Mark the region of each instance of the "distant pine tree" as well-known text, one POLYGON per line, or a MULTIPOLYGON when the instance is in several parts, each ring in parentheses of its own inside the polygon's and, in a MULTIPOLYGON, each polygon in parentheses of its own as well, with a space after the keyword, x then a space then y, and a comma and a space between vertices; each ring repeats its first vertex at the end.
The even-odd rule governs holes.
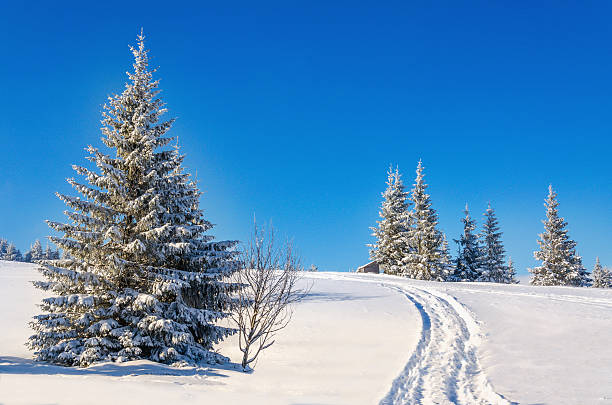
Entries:
POLYGON ((7 251, 8 246, 8 242, 4 239, 0 238, 0 259, 3 259, 7 251))
POLYGON ((57 260, 61 257, 59 255, 59 251, 57 250, 54 251, 49 245, 48 242, 45 250, 43 256, 45 260, 57 260))
POLYGON ((102 142, 114 153, 110 156, 91 146, 87 149, 98 170, 73 165, 76 172, 86 178, 87 186, 69 178, 69 182, 84 198, 58 195, 72 210, 66 212, 71 222, 67 224, 49 221, 49 226, 64 236, 49 238, 64 251, 64 259, 45 261, 42 271, 47 281, 35 283, 39 288, 53 292, 55 296, 42 300, 42 312, 31 324, 35 331, 28 346, 35 351, 36 359, 71 366, 85 366, 98 361, 144 359, 171 364, 193 364, 203 362, 220 362, 228 360, 213 351, 213 345, 234 331, 216 323, 226 317, 230 304, 230 293, 237 287, 224 281, 236 269, 232 241, 216 242, 207 233, 213 225, 204 219, 199 206, 200 191, 181 167, 182 159, 177 150, 162 149, 173 140, 165 136, 174 120, 160 121, 166 110, 159 95, 158 84, 148 67, 148 54, 141 34, 137 47, 133 48, 134 70, 123 93, 110 98, 103 114, 102 142))
POLYGON ((376 238, 376 243, 368 245, 370 248, 370 259, 378 262, 380 266, 386 274, 404 274, 404 269, 403 260, 407 252, 408 210, 407 193, 405 192, 403 183, 398 168, 394 171, 389 167, 387 183, 387 188, 382 194, 383 199, 379 213, 381 220, 377 221, 378 227, 372 227, 373 234, 376 238))
POLYGON ((564 228, 568 225, 558 214, 558 206, 557 195, 550 185, 548 197, 545 202, 546 210, 546 218, 543 222, 545 230, 540 236, 539 244, 540 250, 534 252, 534 258, 542 262, 541 266, 529 269, 532 275, 530 284, 537 285, 552 285, 585 286, 589 283, 588 273, 582 264, 581 257, 576 254, 576 242, 568 238, 568 231, 564 228))
POLYGON ((592 287, 599 288, 612 288, 612 275, 611 271, 607 268, 602 267, 600 263, 599 257, 596 258, 596 263, 593 270, 592 275, 592 287))
POLYGON ((452 276, 454 272, 454 268, 453 261, 451 256, 447 239, 446 234, 443 234, 442 244, 441 248, 442 254, 442 265, 444 269, 445 277, 444 281, 449 280, 452 276))
POLYGON ((509 284, 514 284, 519 282, 516 278, 516 273, 513 262, 511 256, 508 260, 508 261, 507 265, 505 269, 504 280, 503 282, 509 284))
POLYGON ((4 255, 2 260, 19 262, 23 261, 23 260, 22 254, 19 249, 16 248, 14 244, 10 243, 9 243, 7 247, 6 253, 4 255))
POLYGON ((36 240, 31 246, 29 251, 25 253, 25 261, 28 262, 34 262, 46 259, 46 257, 43 251, 42 246, 39 240, 36 240))
POLYGON ((499 224, 494 211, 489 203, 488 208, 484 214, 486 218, 483 227, 481 250, 482 251, 481 264, 482 274, 479 280, 500 283, 506 283, 507 269, 505 265, 505 250, 501 238, 501 234, 499 224))
POLYGON ((476 227, 475 221, 470 217, 467 203, 464 211, 465 216, 462 220, 464 227, 463 233, 458 240, 454 240, 458 245, 459 252, 456 261, 455 270, 452 279, 459 281, 476 281, 480 279, 482 275, 481 264, 482 266, 482 252, 479 244, 478 237, 475 233, 476 227))
POLYGON ((430 196, 426 193, 427 185, 424 180, 424 169, 420 160, 417 167, 415 183, 409 198, 412 208, 409 214, 409 228, 407 234, 408 253, 404 260, 406 276, 417 279, 444 281, 447 277, 447 268, 444 263, 444 254, 442 246, 443 238, 442 233, 437 229, 438 221, 437 213, 432 207, 430 196))

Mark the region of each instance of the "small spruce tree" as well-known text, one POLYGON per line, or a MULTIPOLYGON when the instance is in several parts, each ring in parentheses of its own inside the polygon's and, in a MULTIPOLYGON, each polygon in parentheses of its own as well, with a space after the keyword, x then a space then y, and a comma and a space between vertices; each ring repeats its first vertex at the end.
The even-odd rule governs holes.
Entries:
POLYGON ((470 217, 467 203, 464 211, 465 216, 462 220, 464 227, 463 232, 459 239, 454 241, 458 244, 458 255, 455 264, 455 270, 452 278, 457 281, 476 281, 480 279, 482 275, 481 265, 482 261, 482 251, 479 242, 478 237, 475 233, 476 225, 475 221, 470 217))
POLYGON ((57 256, 56 258, 53 251, 48 244, 47 245, 43 254, 45 260, 55 260, 59 258, 57 256))
POLYGON ((481 268, 482 273, 480 279, 482 281, 502 283, 506 283, 507 270, 505 264, 505 250, 501 238, 501 234, 499 224, 494 211, 489 204, 487 209, 484 214, 485 218, 485 222, 483 226, 483 232, 481 236, 482 241, 481 245, 482 247, 481 268))
POLYGON ((516 273, 513 262, 511 256, 508 260, 508 261, 507 265, 505 269, 504 280, 503 282, 509 284, 514 284, 519 282, 516 278, 516 273))
POLYGON ((14 261, 19 262, 23 260, 23 258, 21 253, 19 249, 17 249, 13 243, 9 243, 7 247, 7 250, 3 258, 4 260, 9 261, 14 261))
POLYGON ((531 284, 547 286, 551 285, 584 286, 588 285, 589 281, 588 273, 582 264, 581 258, 576 252, 576 242, 569 238, 566 228, 567 224, 563 218, 559 217, 557 195, 550 184, 548 197, 545 202, 546 212, 546 218, 543 222, 545 230, 540 236, 539 244, 540 250, 534 252, 534 258, 542 262, 541 266, 530 269, 531 275, 531 284))
POLYGON ((612 276, 611 272, 608 268, 604 268, 600 263, 599 257, 597 257, 595 265, 592 274, 592 287, 599 288, 612 288, 612 276))
POLYGON ((28 262, 34 262, 46 259, 46 257, 43 251, 42 246, 39 240, 36 240, 31 246, 29 251, 25 253, 25 261, 28 262))
POLYGON ((444 262, 443 241, 442 233, 437 229, 438 221, 437 213, 432 207, 430 196, 426 193, 427 185, 424 180, 424 168, 420 160, 417 167, 415 183, 409 198, 412 208, 409 213, 409 228, 407 234, 408 253, 404 259, 405 270, 408 277, 417 279, 443 281, 447 278, 447 267, 444 262))
POLYGON ((8 242, 4 239, 0 238, 0 259, 3 259, 7 251, 8 246, 8 242))
POLYGON ((381 220, 377 221, 378 227, 372 227, 373 235, 376 239, 376 243, 368 245, 370 248, 370 259, 378 262, 380 266, 386 274, 404 274, 403 260, 407 252, 408 212, 407 192, 405 192, 403 183, 398 169, 393 170, 389 167, 387 183, 387 188, 382 194, 383 199, 379 213, 381 220))
POLYGON ((441 249, 442 251, 442 265, 444 269, 445 277, 444 281, 449 280, 452 276, 454 272, 454 267, 447 239, 446 234, 443 233, 443 237, 441 249))

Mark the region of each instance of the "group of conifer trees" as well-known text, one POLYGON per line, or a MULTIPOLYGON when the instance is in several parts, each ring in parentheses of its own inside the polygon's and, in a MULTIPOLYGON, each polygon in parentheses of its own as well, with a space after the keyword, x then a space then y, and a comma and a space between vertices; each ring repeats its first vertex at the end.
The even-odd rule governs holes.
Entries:
POLYGON ((59 251, 52 249, 48 243, 44 251, 39 240, 36 240, 25 254, 22 254, 20 250, 16 248, 14 244, 9 242, 5 239, 0 238, 0 260, 26 262, 36 262, 40 260, 50 260, 59 259, 59 251))
MULTIPOLYGON (((511 259, 505 260, 506 253, 501 238, 502 234, 495 213, 490 204, 484 214, 485 220, 481 232, 476 231, 477 226, 466 205, 464 213, 462 234, 455 240, 458 250, 455 259, 451 259, 446 237, 438 228, 438 218, 426 189, 422 164, 419 160, 414 186, 410 192, 406 192, 398 169, 388 171, 387 188, 382 194, 383 199, 379 214, 381 218, 372 229, 376 242, 370 245, 370 257, 377 262, 385 273, 423 280, 448 281, 479 281, 503 283, 516 283, 516 273, 511 259)), ((543 265, 530 269, 532 285, 555 285, 612 287, 612 274, 610 270, 601 266, 598 258, 591 279, 576 251, 576 242, 570 239, 565 228, 567 224, 558 214, 557 196, 551 185, 546 203, 547 213, 544 221, 545 231, 540 235, 539 248, 533 255, 543 265)))
POLYGON ((378 226, 371 228, 376 239, 375 243, 371 245, 370 255, 373 260, 377 261, 385 273, 399 275, 422 280, 449 281, 491 281, 505 283, 515 283, 515 276, 512 262, 505 264, 505 253, 497 220, 491 207, 486 211, 487 220, 481 235, 475 234, 475 221, 471 219, 466 205, 463 234, 456 240, 459 250, 456 260, 452 261, 446 235, 438 229, 438 217, 427 191, 427 185, 424 180, 424 167, 419 160, 414 186, 410 192, 406 192, 398 169, 389 169, 386 190, 382 193, 383 199, 378 226))

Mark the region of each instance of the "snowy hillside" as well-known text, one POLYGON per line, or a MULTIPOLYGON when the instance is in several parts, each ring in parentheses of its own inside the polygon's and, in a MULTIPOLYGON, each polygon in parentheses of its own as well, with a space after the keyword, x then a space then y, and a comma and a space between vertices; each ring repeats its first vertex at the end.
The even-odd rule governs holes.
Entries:
MULTIPOLYGON (((39 277, 34 265, 0 261, 0 324, 3 330, 0 345, 0 404, 60 403, 64 404, 107 403, 110 391, 124 403, 246 403, 275 404, 304 403, 346 404, 439 403, 483 404, 498 403, 597 404, 612 402, 612 291, 581 288, 486 284, 421 282, 392 276, 331 273, 306 273, 304 283, 312 283, 311 293, 296 308, 292 323, 279 336, 276 344, 261 356, 253 374, 245 374, 231 368, 176 369, 146 361, 99 365, 84 369, 66 368, 31 362, 31 354, 23 344, 31 332, 26 326, 43 294, 27 282, 39 277)), ((234 339, 229 339, 217 348, 237 362, 240 357, 234 339)))

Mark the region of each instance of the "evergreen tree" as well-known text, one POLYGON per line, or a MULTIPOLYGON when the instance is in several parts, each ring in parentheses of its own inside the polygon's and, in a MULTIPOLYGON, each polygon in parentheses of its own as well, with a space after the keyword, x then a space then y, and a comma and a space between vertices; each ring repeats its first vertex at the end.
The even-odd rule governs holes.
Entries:
POLYGON ((535 259, 542 262, 541 266, 529 269, 532 274, 531 285, 555 285, 584 286, 589 283, 588 273, 582 264, 581 257, 576 254, 576 242, 570 239, 565 228, 567 224, 563 218, 559 217, 557 195, 550 185, 548 197, 545 202, 546 212, 546 218, 543 222, 545 230, 540 236, 539 245, 541 250, 533 252, 535 259))
POLYGON ((442 236, 443 236, 441 249, 442 253, 442 268, 444 269, 445 279, 440 281, 446 281, 453 276, 454 270, 453 261, 450 252, 446 235, 443 232, 442 236))
POLYGON ((48 242, 44 253, 43 256, 45 260, 56 260, 60 258, 59 255, 59 251, 57 250, 54 251, 49 245, 48 242))
POLYGON ((409 198, 412 208, 409 214, 409 228, 407 234, 408 253, 405 257, 404 262, 407 276, 415 279, 444 281, 447 277, 447 269, 444 263, 444 253, 442 249, 443 238, 441 232, 437 229, 438 221, 437 213, 432 207, 430 196, 426 193, 427 185, 424 180, 424 168, 419 160, 416 172, 417 176, 409 198))
POLYGON ((459 240, 454 240, 458 245, 459 252, 456 261, 455 270, 452 279, 459 281, 476 281, 480 279, 482 274, 481 268, 482 258, 482 254, 477 235, 474 232, 476 228, 475 222, 469 215, 468 205, 466 203, 465 212, 465 216, 462 220, 464 226, 464 230, 459 240))
POLYGON ((509 284, 514 284, 519 282, 516 278, 516 273, 513 262, 511 256, 508 261, 508 263, 505 269, 504 281, 502 282, 509 284))
POLYGON ((39 240, 36 240, 31 246, 29 251, 27 253, 26 251, 25 260, 27 262, 35 262, 41 260, 46 259, 46 257, 43 251, 42 246, 39 240))
POLYGON ((612 288, 612 274, 609 269, 602 267, 600 263, 599 257, 596 258, 596 263, 593 270, 592 275, 593 282, 592 283, 592 287, 599 288, 612 288))
POLYGON ((174 121, 160 119, 166 110, 158 94, 158 84, 148 67, 148 53, 141 33, 137 48, 131 48, 135 59, 134 69, 122 94, 110 98, 103 114, 102 142, 114 153, 106 154, 91 145, 87 149, 98 170, 74 166, 75 171, 84 177, 88 184, 82 184, 73 179, 68 182, 85 198, 57 195, 73 210, 66 213, 71 222, 67 224, 49 221, 49 226, 65 236, 49 238, 64 251, 64 259, 45 261, 42 271, 48 281, 35 283, 40 289, 52 291, 56 296, 43 300, 41 307, 44 312, 31 323, 36 332, 28 342, 37 359, 65 365, 86 366, 97 361, 145 359, 172 364, 192 364, 202 362, 220 362, 228 360, 213 352, 212 345, 235 331, 217 325, 231 304, 229 296, 237 286, 223 282, 235 269, 233 241, 215 242, 207 233, 213 225, 205 220, 199 206, 200 191, 181 167, 182 159, 177 150, 164 149, 173 139, 165 136, 174 121))
POLYGON ((67 260, 71 259, 71 257, 67 250, 62 250, 61 257, 62 260, 67 260))
POLYGON ((8 242, 4 239, 0 238, 0 259, 3 259, 7 251, 8 247, 8 242))
POLYGON ((7 249, 7 250, 3 258, 3 260, 10 261, 14 261, 19 262, 23 260, 21 252, 16 248, 14 244, 10 243, 9 242, 7 249))
POLYGON ((482 253, 481 268, 482 270, 481 281, 485 281, 501 283, 506 283, 507 270, 505 264, 505 250, 501 238, 502 232, 500 232, 499 224, 494 211, 489 203, 488 208, 484 214, 486 218, 483 226, 482 243, 482 253))
POLYGON ((376 239, 376 243, 369 245, 371 249, 370 254, 371 260, 376 260, 386 274, 404 274, 403 260, 407 251, 406 239, 408 228, 408 207, 407 196, 398 168, 394 171, 389 167, 386 190, 382 194, 383 200, 379 214, 382 220, 377 221, 378 227, 371 228, 376 239))

